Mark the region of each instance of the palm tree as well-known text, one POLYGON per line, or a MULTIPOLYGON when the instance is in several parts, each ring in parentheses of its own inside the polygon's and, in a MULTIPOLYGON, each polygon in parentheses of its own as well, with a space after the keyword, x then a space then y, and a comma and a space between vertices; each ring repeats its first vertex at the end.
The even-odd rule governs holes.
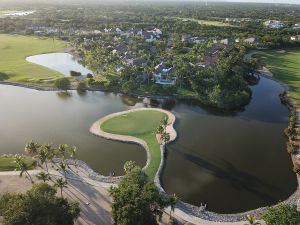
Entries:
POLYGON ((67 188, 67 184, 68 184, 67 180, 62 178, 58 178, 55 182, 55 187, 56 187, 60 188, 61 198, 62 196, 63 188, 67 188))
POLYGON ((39 147, 40 147, 38 143, 35 143, 32 139, 30 142, 26 144, 25 148, 25 152, 28 154, 32 156, 34 156, 38 153, 39 147))
POLYGON ((38 155, 37 156, 41 163, 42 166, 45 162, 47 173, 48 171, 48 167, 47 163, 48 155, 48 147, 45 146, 47 145, 43 145, 38 152, 38 155))
POLYGON ((71 149, 70 147, 70 156, 71 158, 75 158, 77 151, 77 149, 74 145, 71 149))
POLYGON ((168 124, 168 117, 164 117, 163 121, 162 119, 162 124, 164 127, 165 129, 168 124))
POLYGON ((44 173, 46 172, 42 171, 40 173, 35 176, 38 178, 38 179, 43 181, 44 182, 48 181, 49 179, 50 181, 50 177, 49 173, 44 173))
POLYGON ((247 214, 246 219, 248 222, 249 223, 244 225, 260 225, 260 222, 257 222, 254 216, 252 215, 248 215, 247 214))
POLYGON ((59 164, 59 169, 64 173, 64 177, 66 177, 67 164, 63 161, 62 160, 59 164))
POLYGON ((21 178, 24 172, 25 172, 29 178, 32 184, 33 183, 34 183, 31 176, 28 172, 28 167, 24 160, 24 156, 20 155, 21 154, 16 154, 14 157, 15 160, 14 161, 16 164, 16 170, 20 171, 20 176, 21 178))
POLYGON ((63 144, 59 145, 59 146, 57 150, 58 150, 58 153, 60 156, 61 157, 64 159, 66 158, 66 154, 68 149, 68 145, 66 144, 63 144))
POLYGON ((174 214, 175 208, 175 206, 179 200, 179 198, 175 195, 177 194, 172 194, 174 195, 171 195, 168 201, 168 205, 169 204, 171 209, 170 210, 170 216, 169 220, 171 220, 172 216, 171 218, 172 211, 174 214))
POLYGON ((164 132, 161 136, 161 141, 163 144, 164 145, 168 142, 170 141, 170 134, 166 132, 164 132))
POLYGON ((156 134, 163 134, 164 130, 164 128, 162 124, 160 124, 157 128, 156 130, 156 134))

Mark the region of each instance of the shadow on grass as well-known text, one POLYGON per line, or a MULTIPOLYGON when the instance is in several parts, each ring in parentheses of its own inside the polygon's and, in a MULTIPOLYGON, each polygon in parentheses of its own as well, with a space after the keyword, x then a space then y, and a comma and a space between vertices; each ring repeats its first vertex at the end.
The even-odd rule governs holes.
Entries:
POLYGON ((4 81, 8 79, 9 79, 9 77, 6 73, 0 72, 0 81, 4 81))

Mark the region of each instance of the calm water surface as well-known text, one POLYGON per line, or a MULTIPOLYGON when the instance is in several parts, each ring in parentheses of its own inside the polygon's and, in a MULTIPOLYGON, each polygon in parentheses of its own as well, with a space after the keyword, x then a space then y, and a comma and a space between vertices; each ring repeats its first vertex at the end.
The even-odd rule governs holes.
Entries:
POLYGON ((38 64, 39 65, 44 66, 57 71, 65 75, 66 76, 70 76, 70 71, 72 70, 78 72, 79 72, 83 75, 87 75, 88 73, 93 74, 93 72, 77 62, 79 61, 70 54, 66 53, 47 53, 49 54, 45 54, 30 56, 26 58, 27 61, 38 64))
MULTIPOLYGON (((280 103, 278 95, 283 89, 273 81, 262 78, 259 84, 253 87, 253 99, 243 112, 227 115, 221 114, 192 103, 184 102, 177 102, 171 109, 177 118, 176 128, 179 135, 177 141, 168 146, 168 153, 162 181, 167 193, 176 193, 182 200, 197 205, 205 202, 210 210, 223 213, 229 213, 243 211, 275 203, 288 197, 296 189, 296 178, 292 170, 292 163, 285 149, 286 139, 283 135, 283 129, 287 126, 288 118, 288 110, 280 103)), ((89 92, 84 95, 80 95, 74 90, 69 95, 57 92, 45 92, 10 86, 0 85, 0 100, 1 104, 0 117, 0 153, 11 153, 22 152, 26 143, 32 139, 39 142, 48 142, 55 145, 65 143, 78 146, 78 158, 84 160, 95 170, 106 175, 113 171, 117 175, 122 174, 123 164, 129 160, 133 160, 143 167, 146 161, 146 153, 141 147, 131 144, 127 144, 106 140, 89 134, 89 128, 93 122, 101 117, 111 113, 145 105, 134 98, 101 92, 89 92)))

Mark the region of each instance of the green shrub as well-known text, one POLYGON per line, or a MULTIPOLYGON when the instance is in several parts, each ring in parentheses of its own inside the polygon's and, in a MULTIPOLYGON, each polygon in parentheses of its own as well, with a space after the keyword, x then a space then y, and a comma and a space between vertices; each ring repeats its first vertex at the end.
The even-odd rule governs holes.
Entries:
POLYGON ((293 170, 295 173, 300 174, 300 165, 298 164, 296 165, 294 165, 293 170))
POLYGON ((54 84, 58 89, 65 90, 69 89, 70 85, 70 82, 68 78, 64 77, 64 78, 57 79, 54 84))
POLYGON ((124 82, 122 85, 122 91, 126 94, 132 93, 132 92, 138 88, 138 84, 134 81, 132 80, 131 80, 124 82))
POLYGON ((93 78, 93 75, 89 73, 85 76, 88 78, 93 78))
POLYGON ((70 74, 70 76, 81 76, 82 74, 80 72, 72 71, 71 69, 70 74))
POLYGON ((290 155, 291 154, 295 151, 296 147, 293 141, 289 141, 288 143, 287 141, 287 151, 290 155))
POLYGON ((267 212, 264 214, 262 218, 264 219, 267 225, 299 225, 300 223, 300 212, 297 211, 297 207, 296 206, 292 206, 281 204, 278 206, 273 208, 269 208, 267 212))
POLYGON ((76 87, 77 91, 82 92, 86 91, 87 87, 86 83, 84 81, 80 81, 79 83, 78 81, 77 88, 76 87))

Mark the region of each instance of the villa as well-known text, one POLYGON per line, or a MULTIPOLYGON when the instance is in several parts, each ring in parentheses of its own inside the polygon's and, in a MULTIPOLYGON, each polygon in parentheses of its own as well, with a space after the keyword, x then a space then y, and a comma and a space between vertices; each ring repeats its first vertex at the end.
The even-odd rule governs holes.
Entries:
POLYGON ((184 36, 183 34, 181 40, 182 42, 193 43, 200 43, 205 41, 206 39, 203 37, 193 37, 193 36, 188 34, 184 34, 184 36))
POLYGON ((121 45, 116 46, 113 51, 113 54, 120 54, 118 55, 125 54, 128 50, 128 49, 127 45, 123 44, 119 44, 121 45))
POLYGON ((163 62, 162 62, 156 66, 155 67, 155 71, 153 75, 155 83, 164 85, 165 84, 169 84, 174 85, 176 81, 176 78, 172 76, 173 68, 168 66, 163 62))
POLYGON ((226 45, 230 45, 234 43, 234 40, 230 38, 228 38, 221 40, 220 43, 226 45))
POLYGON ((207 55, 204 56, 203 60, 196 64, 199 68, 200 67, 204 69, 208 69, 209 68, 214 69, 216 68, 217 60, 218 60, 217 56, 213 55, 212 56, 207 54, 207 55))
POLYGON ((290 39, 293 41, 300 41, 300 35, 295 35, 297 36, 292 36, 290 39))
POLYGON ((264 21, 264 25, 268 28, 274 29, 278 29, 282 28, 286 26, 282 21, 273 20, 269 20, 265 22, 264 21))
POLYGON ((256 45, 260 45, 261 43, 261 41, 257 38, 251 37, 253 38, 248 38, 243 40, 243 42, 250 44, 256 45))
POLYGON ((293 27, 293 29, 300 29, 300 23, 296 23, 293 27))
POLYGON ((142 67, 147 65, 148 63, 148 61, 144 59, 134 59, 129 61, 131 62, 129 64, 133 66, 138 67, 142 66, 142 67))

